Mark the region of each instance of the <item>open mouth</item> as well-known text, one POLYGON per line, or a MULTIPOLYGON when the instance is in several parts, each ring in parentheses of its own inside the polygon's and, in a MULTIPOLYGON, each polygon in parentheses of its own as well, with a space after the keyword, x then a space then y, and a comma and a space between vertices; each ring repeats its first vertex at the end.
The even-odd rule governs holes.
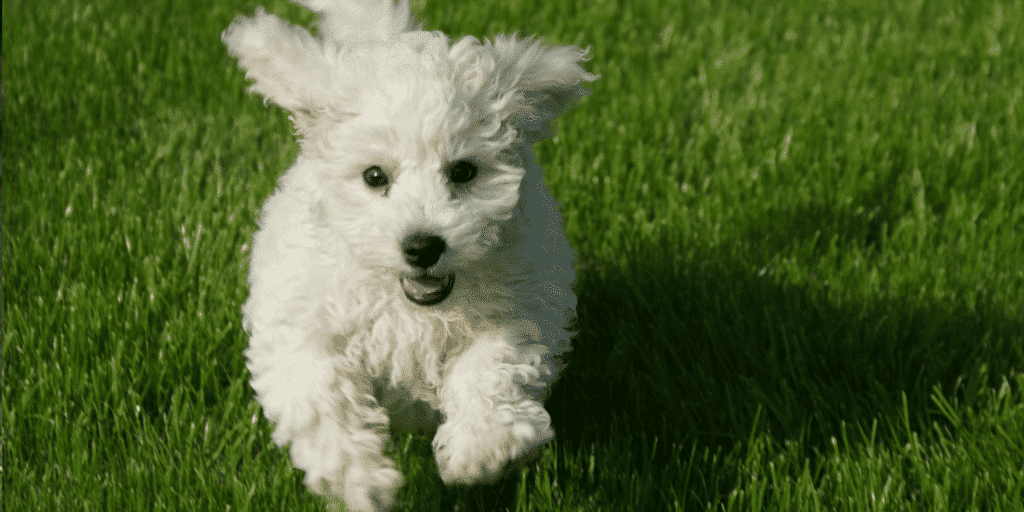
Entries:
POLYGON ((453 273, 443 277, 435 277, 424 274, 415 276, 404 276, 400 277, 400 283, 407 298, 414 303, 423 306, 429 306, 437 304, 441 302, 447 298, 453 289, 455 277, 453 273))

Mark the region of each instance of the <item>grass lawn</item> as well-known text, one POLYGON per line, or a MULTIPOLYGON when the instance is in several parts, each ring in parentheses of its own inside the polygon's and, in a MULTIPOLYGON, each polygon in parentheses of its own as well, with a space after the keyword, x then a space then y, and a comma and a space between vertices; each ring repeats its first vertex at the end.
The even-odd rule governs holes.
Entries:
MULTIPOLYGON (((402 510, 981 510, 1024 510, 1024 1, 851 1, 681 2, 670 0, 457 2, 421 1, 426 26, 456 35, 519 31, 592 48, 593 91, 537 150, 578 254, 579 332, 568 368, 548 405, 560 435, 537 463, 491 487, 446 489, 438 479, 426 437, 396 436, 394 454, 409 480, 399 497, 402 510)), ((311 17, 283 0, 121 2, 120 0, 3 1, 2 221, 2 501, 4 510, 316 510, 321 506, 278 448, 248 386, 239 308, 246 295, 245 267, 256 211, 297 152, 285 112, 245 93, 246 82, 218 38, 233 18, 262 6, 300 22, 311 17)))

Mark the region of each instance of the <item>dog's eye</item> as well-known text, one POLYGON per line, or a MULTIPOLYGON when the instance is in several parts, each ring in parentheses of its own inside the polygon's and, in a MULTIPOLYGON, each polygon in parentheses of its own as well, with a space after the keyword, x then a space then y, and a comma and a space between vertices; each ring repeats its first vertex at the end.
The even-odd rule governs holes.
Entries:
POLYGON ((366 169, 363 173, 363 179, 368 186, 375 189, 387 186, 389 183, 388 175, 378 166, 373 166, 366 169))
POLYGON ((452 165, 449 171, 449 179, 456 184, 463 184, 472 180, 477 174, 477 166, 471 162, 465 160, 461 160, 452 165))

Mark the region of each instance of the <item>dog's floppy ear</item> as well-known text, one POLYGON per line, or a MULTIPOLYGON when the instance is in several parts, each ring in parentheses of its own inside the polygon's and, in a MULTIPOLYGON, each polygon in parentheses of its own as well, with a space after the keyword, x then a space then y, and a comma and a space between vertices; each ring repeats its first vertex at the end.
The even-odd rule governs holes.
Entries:
POLYGON ((418 25, 411 15, 408 0, 398 0, 397 3, 391 0, 292 0, 297 3, 320 15, 318 26, 320 33, 325 39, 334 41, 343 46, 350 42, 386 41, 395 39, 403 32, 418 29, 418 25))
POLYGON ((302 117, 325 106, 328 75, 328 67, 322 42, 314 37, 303 28, 289 24, 259 7, 253 17, 239 16, 221 36, 231 55, 238 59, 240 67, 246 71, 246 77, 254 82, 248 91, 258 93, 297 116, 302 117))
POLYGON ((514 36, 496 36, 492 47, 495 59, 495 70, 503 83, 498 86, 502 95, 511 93, 510 100, 503 111, 504 116, 528 142, 532 142, 548 136, 550 122, 572 106, 574 101, 590 92, 582 87, 582 83, 596 80, 600 76, 586 72, 580 64, 589 59, 588 51, 572 46, 549 46, 539 39, 520 39, 514 36))

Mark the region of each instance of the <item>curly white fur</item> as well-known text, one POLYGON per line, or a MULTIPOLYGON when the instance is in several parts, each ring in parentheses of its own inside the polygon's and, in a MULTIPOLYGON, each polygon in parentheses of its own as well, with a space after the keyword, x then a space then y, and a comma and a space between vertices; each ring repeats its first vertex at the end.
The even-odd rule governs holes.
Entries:
POLYGON ((482 42, 470 36, 451 43, 442 33, 418 31, 404 2, 353 0, 298 0, 319 15, 321 39, 260 9, 251 17, 238 17, 222 38, 253 84, 250 90, 290 111, 300 138, 301 153, 262 210, 250 261, 250 297, 243 307, 244 325, 251 337, 247 354, 253 387, 267 417, 275 424, 274 441, 289 446, 294 464, 305 471, 307 485, 315 492, 342 499, 349 510, 387 510, 402 479, 382 450, 390 428, 436 432, 433 444, 441 476, 446 483, 490 482, 553 437, 549 416, 541 404, 560 367, 558 356, 570 348, 566 323, 574 311, 572 252, 563 233, 557 205, 548 192, 528 146, 546 134, 548 124, 584 92, 579 84, 597 78, 581 69, 587 53, 575 47, 551 47, 538 40, 504 36, 482 42), (454 287, 438 304, 413 303, 400 278, 413 274, 454 277, 454 287), (403 242, 416 233, 430 233, 443 241, 443 251, 425 271, 412 265, 403 242), (454 183, 448 171, 455 162, 469 162, 477 174, 468 183, 454 183), (371 186, 364 173, 373 166, 384 172, 387 186, 371 186))

